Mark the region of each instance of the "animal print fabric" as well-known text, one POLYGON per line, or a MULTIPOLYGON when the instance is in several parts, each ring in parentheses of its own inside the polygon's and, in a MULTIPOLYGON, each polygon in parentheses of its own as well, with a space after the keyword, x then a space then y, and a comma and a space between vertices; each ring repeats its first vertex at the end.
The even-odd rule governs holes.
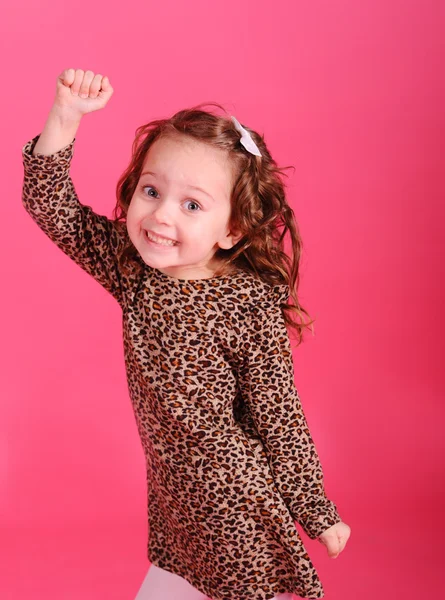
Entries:
POLYGON ((79 201, 69 172, 76 139, 52 155, 31 155, 39 134, 22 146, 24 173, 22 204, 38 226, 58 247, 114 297, 122 309, 124 356, 129 393, 146 461, 148 538, 147 555, 150 562, 186 579, 194 587, 214 600, 267 600, 285 592, 305 598, 323 598, 324 589, 295 525, 296 520, 312 540, 341 519, 334 504, 325 494, 322 469, 295 386, 290 342, 280 306, 290 297, 288 285, 270 285, 240 269, 230 275, 197 280, 177 279, 145 264, 139 254, 127 273, 118 267, 118 253, 128 239, 125 223, 116 224, 79 201))

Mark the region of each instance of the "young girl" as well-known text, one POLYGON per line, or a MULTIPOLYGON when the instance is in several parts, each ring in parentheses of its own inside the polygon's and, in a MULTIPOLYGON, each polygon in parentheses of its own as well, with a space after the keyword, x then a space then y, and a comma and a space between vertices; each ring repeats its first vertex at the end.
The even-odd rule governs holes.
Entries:
POLYGON ((178 112, 170 119, 154 121, 137 129, 131 162, 118 183, 114 221, 95 213, 90 207, 79 202, 69 172, 77 129, 84 114, 105 107, 113 92, 108 78, 88 71, 67 69, 58 78, 55 100, 43 130, 23 146, 24 179, 22 203, 34 221, 55 244, 108 291, 122 307, 125 360, 129 391, 147 464, 148 558, 152 564, 136 600, 261 600, 323 597, 324 590, 293 521, 298 521, 311 539, 320 539, 333 559, 343 550, 351 531, 341 520, 334 503, 326 498, 321 467, 294 383, 292 353, 286 325, 295 328, 300 344, 304 323, 293 322, 289 315, 304 316, 296 294, 301 243, 292 209, 287 204, 279 171, 259 133, 244 128, 237 120, 195 108, 178 112), (279 225, 290 231, 293 248, 293 262, 284 254, 279 225))

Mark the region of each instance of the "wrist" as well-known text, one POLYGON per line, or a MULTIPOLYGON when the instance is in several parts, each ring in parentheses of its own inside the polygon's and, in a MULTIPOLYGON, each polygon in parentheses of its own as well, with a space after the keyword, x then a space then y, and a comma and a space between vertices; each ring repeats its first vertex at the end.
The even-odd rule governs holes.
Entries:
POLYGON ((76 111, 77 112, 73 112, 72 110, 56 104, 53 104, 50 110, 49 115, 49 119, 62 128, 77 128, 81 121, 82 115, 76 111))
POLYGON ((64 110, 57 106, 53 106, 50 110, 43 129, 33 150, 32 154, 52 155, 64 148, 73 141, 76 135, 81 119, 80 115, 64 110))

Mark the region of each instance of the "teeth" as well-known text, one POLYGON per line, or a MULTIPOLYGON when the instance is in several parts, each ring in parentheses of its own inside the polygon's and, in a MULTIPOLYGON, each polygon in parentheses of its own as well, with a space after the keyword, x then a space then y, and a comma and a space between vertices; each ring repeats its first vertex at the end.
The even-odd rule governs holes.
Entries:
POLYGON ((161 245, 169 246, 173 246, 177 243, 174 241, 168 240, 161 238, 158 237, 147 231, 145 231, 146 236, 151 240, 161 245))

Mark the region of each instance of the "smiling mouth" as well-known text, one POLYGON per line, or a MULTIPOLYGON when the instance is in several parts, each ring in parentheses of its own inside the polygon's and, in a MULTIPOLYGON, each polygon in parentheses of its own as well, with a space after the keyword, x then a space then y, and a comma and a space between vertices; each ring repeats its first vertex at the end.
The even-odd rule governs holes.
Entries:
POLYGON ((178 241, 172 240, 165 238, 160 237, 146 230, 144 230, 144 234, 147 239, 151 242, 155 244, 160 246, 171 247, 178 245, 178 241))

